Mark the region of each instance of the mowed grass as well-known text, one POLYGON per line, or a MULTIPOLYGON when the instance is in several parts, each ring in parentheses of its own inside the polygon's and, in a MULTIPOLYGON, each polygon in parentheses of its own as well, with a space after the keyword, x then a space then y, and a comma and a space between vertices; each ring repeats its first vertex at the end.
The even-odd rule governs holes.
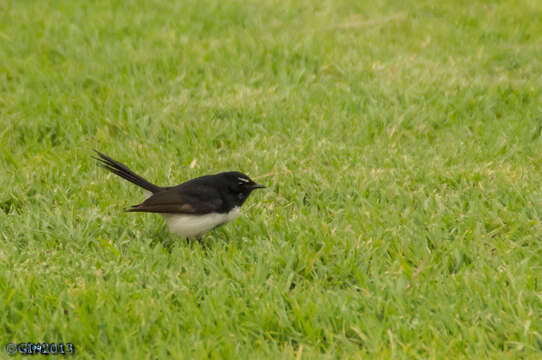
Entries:
POLYGON ((0 2, 0 337, 3 359, 7 342, 72 342, 80 359, 283 358, 542 359, 542 2, 536 1, 227 1, 9 1, 0 2), (115 158, 158 185, 174 185, 198 175, 240 169, 269 187, 250 196, 239 219, 207 235, 207 252, 169 233, 158 215, 125 213, 121 210, 144 199, 140 189, 96 167, 91 155, 94 147, 115 158))

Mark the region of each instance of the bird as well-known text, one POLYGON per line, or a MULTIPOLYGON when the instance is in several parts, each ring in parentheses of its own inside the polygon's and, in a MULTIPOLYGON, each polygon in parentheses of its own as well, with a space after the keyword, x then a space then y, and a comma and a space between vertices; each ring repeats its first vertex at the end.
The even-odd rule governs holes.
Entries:
POLYGON ((125 210, 127 212, 137 212, 158 213, 163 217, 170 231, 187 239, 195 238, 204 248, 203 235, 210 231, 235 219, 240 215, 240 208, 254 190, 266 187, 255 182, 247 175, 238 171, 231 171, 197 177, 175 186, 158 186, 148 181, 131 170, 125 165, 94 149, 98 156, 94 158, 99 166, 128 181, 144 189, 149 196, 144 201, 125 210))

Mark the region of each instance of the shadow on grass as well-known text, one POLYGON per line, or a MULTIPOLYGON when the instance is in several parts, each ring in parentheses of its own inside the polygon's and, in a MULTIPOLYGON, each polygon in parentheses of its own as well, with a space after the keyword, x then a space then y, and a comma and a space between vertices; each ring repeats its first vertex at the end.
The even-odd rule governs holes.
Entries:
POLYGON ((152 248, 158 245, 160 245, 170 253, 171 253, 175 246, 188 246, 192 248, 199 247, 206 251, 207 249, 212 248, 219 242, 231 243, 227 232, 220 230, 215 230, 215 235, 207 234, 202 237, 201 242, 196 238, 186 238, 173 234, 166 229, 168 228, 161 228, 154 231, 153 240, 149 243, 152 248))

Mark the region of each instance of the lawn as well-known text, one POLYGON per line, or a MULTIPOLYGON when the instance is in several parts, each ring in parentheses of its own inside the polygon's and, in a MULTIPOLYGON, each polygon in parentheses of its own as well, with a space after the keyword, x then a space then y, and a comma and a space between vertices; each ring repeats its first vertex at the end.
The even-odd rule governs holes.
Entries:
POLYGON ((333 358, 476 359, 542 359, 542 2, 535 0, 501 1, 316 1, 196 0, 174 1, 54 1, 6 0, 0 3, 0 302, 0 358, 8 357, 4 346, 12 342, 72 342, 78 359, 329 359, 333 358), (142 190, 96 166, 92 149, 103 151, 159 185, 174 185, 203 174, 239 169, 269 187, 250 196, 240 218, 206 235, 207 250, 170 234, 159 215, 126 213, 122 210, 145 199, 142 190))

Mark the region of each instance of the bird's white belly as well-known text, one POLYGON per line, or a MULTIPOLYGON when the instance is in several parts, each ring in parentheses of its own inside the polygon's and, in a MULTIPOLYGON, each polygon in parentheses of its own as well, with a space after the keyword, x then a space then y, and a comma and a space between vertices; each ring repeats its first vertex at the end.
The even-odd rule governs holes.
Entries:
POLYGON ((161 214, 164 218, 171 232, 184 237, 189 237, 200 236, 218 226, 231 221, 238 217, 240 213, 239 207, 235 207, 229 213, 211 213, 203 215, 177 214, 161 214))

